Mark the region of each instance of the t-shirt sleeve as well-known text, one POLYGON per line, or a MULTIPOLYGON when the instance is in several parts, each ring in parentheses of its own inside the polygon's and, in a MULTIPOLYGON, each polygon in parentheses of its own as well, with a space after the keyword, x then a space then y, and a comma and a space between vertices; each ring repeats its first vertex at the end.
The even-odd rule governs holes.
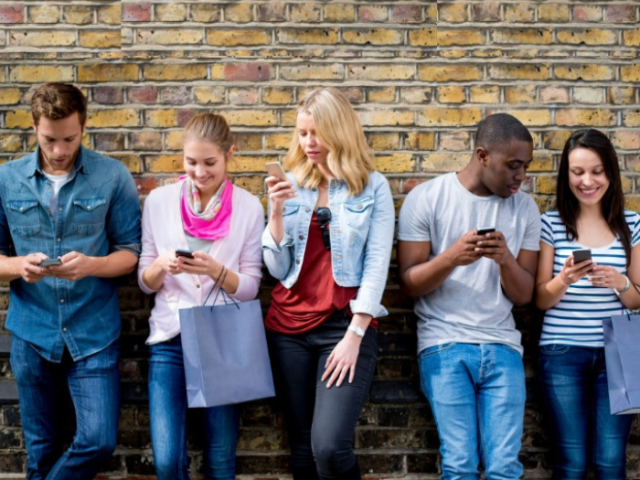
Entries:
POLYGON ((550 217, 545 212, 541 217, 541 241, 555 248, 554 238, 553 233, 550 217))
POLYGON ((629 222, 629 226, 631 231, 631 242, 632 246, 636 246, 640 241, 640 216, 638 213, 634 213, 631 222, 629 222))
POLYGON ((430 208, 426 201, 428 196, 424 190, 420 186, 413 189, 407 196, 401 208, 398 221, 398 240, 403 241, 421 241, 426 242, 431 241, 430 230, 430 208))
POLYGON ((527 225, 526 223, 525 233, 521 249, 532 251, 539 251, 540 249, 539 243, 541 236, 541 224, 539 210, 533 199, 529 198, 527 204, 526 211, 527 225))

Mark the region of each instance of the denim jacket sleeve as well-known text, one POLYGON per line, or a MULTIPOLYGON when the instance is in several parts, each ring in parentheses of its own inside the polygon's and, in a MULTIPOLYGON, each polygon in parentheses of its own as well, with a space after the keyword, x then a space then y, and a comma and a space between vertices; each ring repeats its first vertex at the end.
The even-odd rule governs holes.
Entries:
POLYGON ((110 208, 107 223, 107 234, 109 238, 111 246, 111 251, 126 250, 130 251, 139 257, 141 249, 141 209, 137 191, 134 180, 124 165, 120 164, 116 174, 117 185, 110 208))
POLYGON ((372 215, 365 248, 362 278, 357 297, 349 303, 352 313, 365 313, 377 318, 388 314, 387 310, 382 306, 381 302, 387 279, 393 240, 395 220, 395 211, 390 188, 386 179, 379 172, 373 172, 371 177, 376 176, 377 180, 371 179, 374 189, 374 201, 372 215))
POLYGON ((0 255, 10 256, 11 247, 12 241, 10 232, 7 220, 7 217, 2 204, 2 200, 0 197, 0 255))
MULTIPOLYGON (((280 245, 276 245, 269 229, 268 223, 262 234, 262 241, 263 259, 271 275, 278 280, 284 279, 289 272, 293 264, 294 248, 294 239, 285 231, 282 239, 280 245)), ((270 216, 270 211, 271 207, 268 203, 268 219, 270 216)))

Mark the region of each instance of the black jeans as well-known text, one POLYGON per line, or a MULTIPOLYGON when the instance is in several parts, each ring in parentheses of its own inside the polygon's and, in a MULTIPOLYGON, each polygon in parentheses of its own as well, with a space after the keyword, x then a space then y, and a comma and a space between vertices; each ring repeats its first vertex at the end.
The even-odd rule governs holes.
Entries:
POLYGON ((377 350, 377 331, 369 327, 361 344, 353 383, 349 384, 347 377, 340 387, 326 388, 326 382, 321 382, 325 362, 338 342, 344 337, 351 318, 344 311, 338 311, 321 325, 308 332, 297 335, 290 335, 268 332, 268 340, 273 371, 276 381, 277 394, 283 408, 289 434, 291 453, 291 466, 294 480, 361 480, 361 474, 353 448, 353 438, 356 426, 374 374, 377 350))

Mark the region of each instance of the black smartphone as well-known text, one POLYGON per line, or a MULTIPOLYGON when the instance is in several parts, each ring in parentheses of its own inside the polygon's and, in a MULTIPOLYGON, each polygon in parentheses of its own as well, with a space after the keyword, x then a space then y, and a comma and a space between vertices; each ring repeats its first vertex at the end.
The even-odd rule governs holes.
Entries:
POLYGON ((175 252, 176 256, 180 256, 193 259, 194 258, 193 253, 192 251, 188 250, 181 249, 177 249, 175 252))
POLYGON ((481 228, 477 229, 477 235, 482 236, 486 235, 486 234, 495 232, 495 228, 481 228))
POLYGON ((56 258, 50 258, 46 259, 43 259, 40 265, 41 267, 45 267, 58 266, 62 265, 62 261, 60 259, 56 258))
POLYGON ((576 264, 592 258, 592 254, 590 249, 577 249, 572 252, 572 254, 574 258, 574 264, 576 264))

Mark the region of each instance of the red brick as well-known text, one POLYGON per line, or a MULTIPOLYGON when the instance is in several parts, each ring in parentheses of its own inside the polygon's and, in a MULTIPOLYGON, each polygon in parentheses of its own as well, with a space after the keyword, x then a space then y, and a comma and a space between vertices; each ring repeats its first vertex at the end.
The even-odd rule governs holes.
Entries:
POLYGON ((157 88, 152 86, 147 86, 145 87, 141 87, 131 88, 129 91, 129 101, 136 103, 148 103, 152 104, 157 102, 157 88))
POLYGON ((12 5, 0 5, 0 24, 23 23, 24 19, 24 6, 20 4, 14 4, 12 5))
POLYGON ((257 21, 286 21, 286 6, 285 2, 280 2, 273 1, 266 3, 257 5, 257 21))
POLYGON ((270 79, 270 65, 266 63, 261 63, 256 62, 252 63, 228 64, 224 66, 224 78, 229 81, 237 80, 242 81, 266 81, 270 79))
POLYGON ((635 4, 630 4, 628 5, 610 5, 606 7, 606 21, 614 23, 634 23, 637 21, 636 6, 635 4))
POLYGON ((392 7, 390 17, 391 21, 401 23, 417 23, 421 22, 421 5, 416 5, 407 4, 403 5, 397 5, 392 7))
POLYGON ((500 3, 498 2, 485 1, 484 3, 476 4, 471 4, 471 15, 474 20, 479 21, 487 22, 488 21, 500 21, 500 3))
POLYGON ((123 3, 122 20, 124 22, 145 22, 150 21, 151 17, 151 6, 150 2, 141 2, 139 3, 123 3))

